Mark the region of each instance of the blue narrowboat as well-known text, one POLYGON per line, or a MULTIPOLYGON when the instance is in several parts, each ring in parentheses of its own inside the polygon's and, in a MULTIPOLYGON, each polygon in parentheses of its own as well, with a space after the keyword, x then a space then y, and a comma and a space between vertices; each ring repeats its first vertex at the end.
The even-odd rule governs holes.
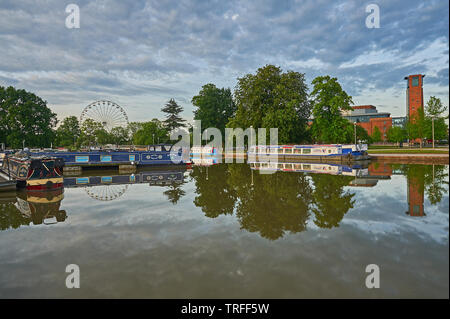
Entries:
POLYGON ((176 150, 172 150, 173 145, 167 144, 161 144, 157 145, 151 145, 147 147, 147 150, 141 151, 128 151, 102 150, 82 152, 81 151, 73 152, 46 151, 44 152, 34 153, 34 155, 45 155, 64 159, 65 165, 68 166, 102 166, 133 165, 139 166, 152 165, 187 164, 189 163, 189 156, 186 156, 186 151, 181 149, 176 150))

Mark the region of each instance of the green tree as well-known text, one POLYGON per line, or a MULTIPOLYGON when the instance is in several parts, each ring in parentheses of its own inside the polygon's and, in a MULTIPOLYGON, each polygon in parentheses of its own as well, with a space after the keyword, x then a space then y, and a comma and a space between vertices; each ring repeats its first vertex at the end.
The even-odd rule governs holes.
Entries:
POLYGON ((79 139, 78 137, 77 146, 88 146, 88 147, 100 144, 103 144, 100 142, 105 142, 105 138, 108 134, 101 123, 97 122, 92 119, 86 119, 81 125, 81 133, 79 139))
POLYGON ((130 143, 130 139, 128 127, 127 128, 121 127, 113 127, 109 133, 110 137, 109 138, 112 144, 118 145, 122 145, 130 143))
MULTIPOLYGON (((449 138, 448 137, 448 126, 445 121, 445 118, 441 117, 436 117, 434 120, 434 136, 435 140, 440 140, 449 138)), ((427 117, 425 121, 425 123, 424 136, 428 138, 432 138, 433 135, 432 130, 432 118, 427 117)))
POLYGON ((81 133, 80 125, 77 116, 70 116, 63 119, 62 123, 56 131, 56 137, 55 144, 59 146, 68 147, 76 144, 76 142, 79 137, 81 133))
POLYGON ((329 76, 319 76, 312 81, 313 89, 311 96, 313 104, 313 113, 314 119, 311 129, 313 138, 318 142, 333 143, 347 143, 351 141, 351 134, 349 137, 349 126, 351 123, 342 117, 341 112, 347 110, 351 110, 351 104, 353 104, 352 97, 348 95, 342 88, 337 79, 329 76))
POLYGON ((371 137, 373 142, 378 143, 376 142, 381 142, 382 140, 382 136, 381 132, 377 126, 376 125, 372 133, 371 137))
POLYGON ((166 113, 166 118, 163 122, 165 126, 168 130, 170 132, 175 129, 181 127, 185 127, 185 120, 180 117, 179 115, 183 110, 183 108, 176 103, 174 99, 170 99, 161 110, 165 113, 166 113))
POLYGON ((149 145, 158 143, 163 143, 168 142, 169 138, 169 132, 161 122, 157 120, 153 120, 148 122, 142 123, 142 128, 135 133, 133 137, 133 143, 139 145, 149 145))
POLYGON ((7 88, 0 86, 0 141, 13 148, 21 148, 24 140, 25 145, 33 147, 49 147, 53 141, 55 136, 53 129, 57 123, 56 114, 51 111, 47 106, 47 102, 34 94, 21 89, 16 89, 11 86, 7 88))
POLYGON ((386 134, 387 134, 387 139, 389 142, 396 143, 400 143, 404 141, 407 137, 407 133, 405 128, 396 126, 393 126, 389 128, 386 134))
POLYGON ((441 98, 436 98, 435 96, 431 96, 428 101, 426 105, 426 115, 430 117, 438 117, 442 115, 447 109, 447 107, 443 105, 440 99, 441 98))
POLYGON ((239 79, 234 94, 237 108, 235 116, 231 118, 227 126, 234 128, 239 127, 245 129, 253 126, 255 129, 260 128, 278 128, 278 138, 280 143, 301 142, 307 138, 307 121, 311 112, 311 108, 308 98, 307 92, 308 88, 305 82, 304 74, 292 71, 282 72, 281 68, 271 65, 267 65, 258 69, 256 74, 248 74, 239 79))
POLYGON ((229 120, 234 114, 236 110, 236 107, 232 98, 232 94, 230 88, 223 88, 219 89, 215 85, 210 83, 203 86, 198 95, 197 95, 192 98, 192 104, 198 108, 194 110, 194 120, 202 120, 202 127, 205 128, 213 127, 219 129, 222 133, 222 137, 225 138, 225 127, 229 120))
POLYGON ((136 132, 141 129, 143 128, 143 123, 145 122, 130 122, 128 125, 128 133, 129 131, 131 141, 133 141, 133 138, 136 132))
POLYGON ((422 147, 422 139, 426 138, 427 126, 431 125, 430 119, 425 116, 425 113, 423 108, 421 106, 409 121, 407 125, 407 130, 409 139, 411 140, 420 139, 420 147, 422 147))

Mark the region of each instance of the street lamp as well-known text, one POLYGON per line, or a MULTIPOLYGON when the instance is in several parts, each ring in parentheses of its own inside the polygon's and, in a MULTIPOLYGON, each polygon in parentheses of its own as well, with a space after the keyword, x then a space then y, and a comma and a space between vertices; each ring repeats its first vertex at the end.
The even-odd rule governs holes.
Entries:
POLYGON ((433 115, 432 120, 432 146, 433 150, 435 148, 435 144, 434 131, 434 121, 435 117, 433 115))

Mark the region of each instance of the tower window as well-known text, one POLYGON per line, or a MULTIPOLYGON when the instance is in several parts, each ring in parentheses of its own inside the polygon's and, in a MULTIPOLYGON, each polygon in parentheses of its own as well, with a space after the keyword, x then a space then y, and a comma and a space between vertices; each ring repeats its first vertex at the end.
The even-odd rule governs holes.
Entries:
POLYGON ((418 76, 414 76, 412 79, 412 86, 419 86, 419 78, 418 76))

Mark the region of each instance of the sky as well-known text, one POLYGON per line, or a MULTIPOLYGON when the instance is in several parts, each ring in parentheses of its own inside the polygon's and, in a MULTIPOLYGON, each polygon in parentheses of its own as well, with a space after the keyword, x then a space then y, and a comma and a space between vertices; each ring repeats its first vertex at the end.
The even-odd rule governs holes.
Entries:
POLYGON ((193 117, 191 100, 207 82, 234 89, 237 79, 267 64, 277 65, 285 71, 290 70, 304 73, 310 89, 312 80, 321 74, 337 77, 344 90, 353 97, 354 105, 373 104, 382 112, 389 112, 394 116, 404 116, 406 107, 406 82, 403 78, 410 74, 425 74, 424 85, 425 101, 432 95, 441 98, 445 106, 449 105, 449 1, 328 1, 316 0, 294 1, 272 0, 244 1, 224 1, 178 0, 174 1, 116 0, 0 0, 0 86, 12 86, 33 92, 45 100, 60 120, 69 115, 80 115, 85 106, 97 100, 110 100, 122 106, 131 121, 144 121, 162 117, 161 108, 171 97, 185 108, 182 116, 190 122, 193 117), (66 28, 66 6, 72 3, 80 8, 80 28, 66 28), (380 28, 366 28, 366 7, 370 4, 378 4, 380 16, 380 28))

